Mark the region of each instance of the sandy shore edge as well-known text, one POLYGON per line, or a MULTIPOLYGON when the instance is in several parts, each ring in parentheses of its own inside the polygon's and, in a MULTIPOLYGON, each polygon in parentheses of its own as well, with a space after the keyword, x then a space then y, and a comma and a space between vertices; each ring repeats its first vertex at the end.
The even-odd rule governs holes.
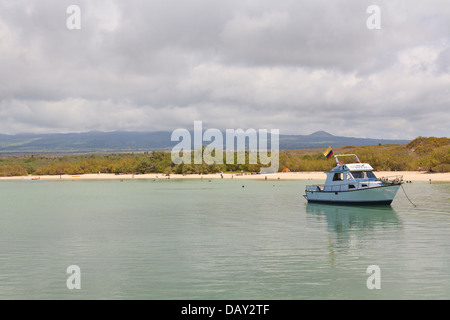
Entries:
MULTIPOLYGON (((119 174, 121 175, 100 173, 100 174, 69 175, 37 176, 0 177, 0 181, 11 180, 105 180, 114 179, 118 180, 131 179, 214 179, 221 179, 221 174, 202 174, 204 175, 194 174, 185 175, 179 174, 171 174, 169 177, 162 174, 119 174)), ((239 174, 223 173, 223 179, 229 179, 282 180, 325 180, 326 174, 322 172, 286 172, 288 173, 265 174, 239 174)), ((400 171, 392 171, 390 172, 383 171, 375 173, 378 178, 402 175, 405 181, 419 181, 436 182, 450 182, 450 173, 432 173, 422 172, 400 171)))

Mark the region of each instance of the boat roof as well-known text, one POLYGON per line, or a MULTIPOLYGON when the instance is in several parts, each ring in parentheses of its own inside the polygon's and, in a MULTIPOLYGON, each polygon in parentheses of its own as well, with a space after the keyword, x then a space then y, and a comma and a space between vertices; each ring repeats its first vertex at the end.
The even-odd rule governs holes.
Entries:
POLYGON ((372 171, 373 169, 369 164, 365 163, 351 163, 349 164, 345 164, 339 165, 333 168, 330 172, 334 172, 353 171, 372 171))

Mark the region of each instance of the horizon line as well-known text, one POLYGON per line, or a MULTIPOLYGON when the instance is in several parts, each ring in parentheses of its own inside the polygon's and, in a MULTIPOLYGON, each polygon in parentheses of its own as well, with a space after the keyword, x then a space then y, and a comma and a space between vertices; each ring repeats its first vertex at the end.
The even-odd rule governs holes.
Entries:
MULTIPOLYGON (((142 131, 130 130, 114 130, 110 131, 92 130, 86 131, 60 132, 21 132, 12 134, 10 133, 0 133, 0 135, 14 137, 12 136, 29 135, 61 135, 80 134, 99 133, 103 134, 116 133, 137 133, 141 134, 156 133, 171 133, 171 130, 142 131)), ((399 140, 410 141, 422 136, 421 135, 414 138, 382 138, 364 137, 360 137, 340 135, 336 135, 328 132, 324 130, 319 130, 309 134, 293 133, 282 133, 280 132, 279 136, 311 136, 316 135, 323 134, 327 135, 331 137, 339 137, 364 139, 379 140, 399 140)), ((194 129, 187 129, 191 132, 194 132, 194 129)), ((225 134, 225 130, 219 130, 225 134)), ((268 130, 267 135, 272 133, 268 130)), ((201 131, 204 132, 208 129, 201 131)), ((436 137, 434 136, 428 136, 431 137, 436 137)))

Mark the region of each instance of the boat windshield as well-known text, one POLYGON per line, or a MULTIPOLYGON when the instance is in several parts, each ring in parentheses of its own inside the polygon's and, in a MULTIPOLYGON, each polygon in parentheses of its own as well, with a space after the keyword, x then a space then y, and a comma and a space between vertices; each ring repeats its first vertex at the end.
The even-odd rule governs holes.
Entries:
POLYGON ((356 179, 376 179, 376 178, 375 174, 371 171, 354 171, 356 172, 351 172, 351 173, 355 180, 356 179))

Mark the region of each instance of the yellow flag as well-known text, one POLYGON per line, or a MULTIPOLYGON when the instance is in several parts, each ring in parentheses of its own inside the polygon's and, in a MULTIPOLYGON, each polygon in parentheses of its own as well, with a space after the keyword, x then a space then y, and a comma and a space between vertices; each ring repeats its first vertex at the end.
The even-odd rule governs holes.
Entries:
POLYGON ((323 155, 328 159, 333 155, 333 152, 331 146, 324 152, 323 151, 323 155))

